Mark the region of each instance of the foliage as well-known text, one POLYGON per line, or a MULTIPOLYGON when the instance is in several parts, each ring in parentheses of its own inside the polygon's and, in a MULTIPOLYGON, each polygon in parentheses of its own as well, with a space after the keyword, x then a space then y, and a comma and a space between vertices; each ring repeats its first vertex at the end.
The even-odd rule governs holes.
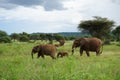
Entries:
POLYGON ((82 31, 84 32, 65 32, 57 33, 64 36, 66 40, 74 40, 74 39, 86 36, 90 36, 90 34, 86 32, 82 31))
POLYGON ((120 41, 120 26, 117 26, 112 32, 115 37, 117 41, 120 41))
POLYGON ((30 41, 29 40, 30 35, 28 33, 24 32, 23 32, 18 35, 20 35, 19 40, 19 41, 24 42, 30 41))
POLYGON ((20 35, 17 33, 12 33, 10 36, 12 40, 13 38, 14 42, 15 40, 19 40, 20 35))
POLYGON ((21 35, 19 39, 19 41, 24 42, 25 42, 29 41, 29 37, 25 35, 21 35))
POLYGON ((21 37, 22 35, 26 35, 27 37, 31 36, 27 33, 25 32, 20 33, 21 37))
POLYGON ((57 41, 61 40, 65 40, 64 36, 59 34, 54 34, 54 39, 57 41))
POLYGON ((10 43, 11 42, 11 38, 8 36, 4 36, 0 38, 0 43, 10 43))
POLYGON ((50 34, 46 34, 46 38, 48 39, 50 44, 53 44, 53 40, 54 38, 52 33, 50 34))
POLYGON ((33 40, 39 40, 40 38, 40 34, 34 33, 36 34, 30 34, 30 39, 33 40))
POLYGON ((42 33, 40 34, 40 38, 42 41, 47 39, 46 36, 46 34, 42 33))
POLYGON ((0 43, 10 43, 11 41, 10 37, 8 35, 5 31, 0 30, 0 43))
POLYGON ((0 37, 7 36, 7 33, 4 31, 0 30, 0 37))
POLYGON ((94 17, 94 19, 92 20, 87 20, 83 21, 78 25, 78 29, 81 30, 82 28, 82 30, 90 33, 93 37, 97 37, 101 39, 105 39, 110 37, 110 33, 112 28, 114 25, 114 21, 110 20, 109 20, 106 18, 98 17, 94 17))

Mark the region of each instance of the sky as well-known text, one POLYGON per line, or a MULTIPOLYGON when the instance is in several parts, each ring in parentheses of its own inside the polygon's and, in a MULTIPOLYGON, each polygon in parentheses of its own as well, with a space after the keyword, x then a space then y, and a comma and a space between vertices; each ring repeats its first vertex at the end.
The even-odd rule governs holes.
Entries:
POLYGON ((0 30, 6 31, 8 34, 15 33, 19 33, 23 32, 32 33, 38 32, 47 33, 66 32, 78 32, 77 26, 82 20, 86 20, 93 19, 93 16, 98 16, 107 18, 116 22, 116 25, 120 25, 120 0, 0 0, 0 30))

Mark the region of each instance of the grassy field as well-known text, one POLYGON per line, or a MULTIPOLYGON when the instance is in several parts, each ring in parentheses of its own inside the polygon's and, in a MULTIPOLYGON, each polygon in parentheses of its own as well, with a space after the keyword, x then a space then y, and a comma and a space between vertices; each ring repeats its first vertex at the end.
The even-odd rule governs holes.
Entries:
MULTIPOLYGON (((31 58, 31 50, 33 46, 40 44, 40 42, 39 41, 35 43, 23 43, 17 42, 5 44, 0 44, 0 80, 120 80, 120 45, 117 44, 119 43, 113 43, 110 45, 104 45, 103 49, 103 53, 99 56, 96 56, 94 52, 91 52, 91 57, 87 57, 86 54, 83 54, 83 56, 79 56, 79 52, 77 51, 80 49, 76 49, 74 54, 72 57, 71 52, 72 41, 67 41, 64 46, 57 48, 57 52, 60 51, 68 51, 70 55, 67 57, 61 58, 55 59, 57 60, 52 60, 49 56, 45 56, 45 59, 39 58, 40 59, 35 58, 37 57, 36 53, 34 56, 34 59, 31 58)), ((44 43, 46 42, 42 42, 41 44, 44 43)))

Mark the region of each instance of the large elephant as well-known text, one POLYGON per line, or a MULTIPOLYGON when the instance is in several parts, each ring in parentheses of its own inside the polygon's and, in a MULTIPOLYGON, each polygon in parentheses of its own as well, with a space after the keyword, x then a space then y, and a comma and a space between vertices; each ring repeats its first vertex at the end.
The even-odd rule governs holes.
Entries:
POLYGON ((37 55, 38 59, 41 55, 42 58, 44 58, 44 55, 48 55, 49 56, 53 59, 55 59, 56 49, 56 47, 52 44, 43 44, 35 46, 34 46, 31 53, 33 59, 33 54, 38 53, 38 57, 37 55))
POLYGON ((81 39, 77 39, 73 42, 72 49, 72 55, 74 52, 74 48, 80 47, 80 56, 82 56, 84 50, 85 51, 86 51, 87 56, 90 56, 89 51, 97 52, 96 53, 96 55, 100 55, 102 52, 103 51, 99 49, 102 49, 100 48, 104 46, 102 46, 102 41, 100 39, 96 38, 79 38, 81 39))

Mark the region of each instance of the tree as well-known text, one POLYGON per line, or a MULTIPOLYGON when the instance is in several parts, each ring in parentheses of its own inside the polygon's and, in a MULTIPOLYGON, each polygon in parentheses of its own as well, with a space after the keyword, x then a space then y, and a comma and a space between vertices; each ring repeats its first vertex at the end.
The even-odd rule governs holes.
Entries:
POLYGON ((40 34, 36 33, 32 34, 30 34, 30 39, 35 41, 40 39, 40 34))
POLYGON ((19 41, 24 42, 30 41, 29 40, 29 36, 31 35, 27 34, 29 33, 23 32, 19 34, 20 36, 19 41))
POLYGON ((53 34, 49 34, 51 33, 47 34, 46 35, 47 40, 48 39, 50 44, 53 44, 53 34))
POLYGON ((115 37, 117 41, 120 41, 120 26, 117 26, 112 32, 115 37))
POLYGON ((8 35, 5 31, 0 30, 0 43, 10 43, 11 41, 10 37, 8 35))
POLYGON ((59 34, 54 34, 54 39, 57 41, 61 40, 65 40, 64 36, 59 34))
POLYGON ((84 31, 85 31, 91 34, 91 36, 100 38, 101 39, 108 39, 110 35, 111 30, 114 25, 114 21, 110 20, 106 19, 108 18, 97 17, 98 16, 94 17, 94 19, 93 20, 89 20, 83 21, 78 25, 78 29, 84 31))
POLYGON ((4 31, 0 30, 0 38, 4 36, 7 36, 7 33, 4 31))
POLYGON ((14 41, 17 40, 19 40, 20 35, 16 33, 12 33, 10 36, 14 41))
POLYGON ((10 43, 11 42, 11 38, 8 36, 2 36, 4 37, 0 38, 0 43, 10 43))
POLYGON ((29 41, 29 37, 25 35, 21 35, 19 39, 19 41, 24 42, 25 42, 29 41))
POLYGON ((47 39, 46 34, 45 33, 41 33, 40 36, 40 40, 42 41, 47 39))

